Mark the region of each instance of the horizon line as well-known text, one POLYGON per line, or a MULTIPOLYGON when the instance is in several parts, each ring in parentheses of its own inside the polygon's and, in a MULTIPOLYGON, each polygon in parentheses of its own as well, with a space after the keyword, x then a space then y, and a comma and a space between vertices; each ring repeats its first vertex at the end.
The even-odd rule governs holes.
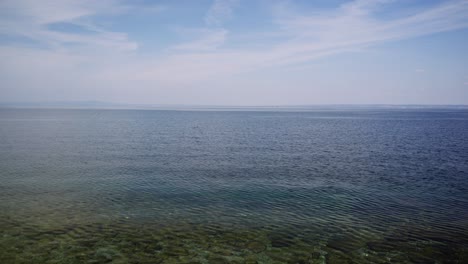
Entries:
POLYGON ((413 109, 430 108, 468 109, 468 104, 395 104, 373 103, 344 103, 302 104, 255 105, 220 105, 198 104, 157 104, 125 103, 97 101, 48 101, 44 102, 0 102, 0 109, 66 109, 113 110, 217 110, 241 110, 245 109, 250 110, 259 109, 270 110, 302 110, 322 108, 373 108, 377 109, 394 108, 402 109, 409 108, 413 109))

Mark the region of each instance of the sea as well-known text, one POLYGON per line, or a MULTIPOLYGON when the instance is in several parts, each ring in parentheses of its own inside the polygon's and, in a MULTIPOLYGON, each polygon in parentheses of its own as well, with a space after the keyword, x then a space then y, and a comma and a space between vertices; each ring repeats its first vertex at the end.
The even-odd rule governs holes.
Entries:
POLYGON ((440 107, 316 107, 283 109, 177 109, 173 110, 51 109, 0 109, 0 263, 456 263, 468 263, 468 108, 440 107))

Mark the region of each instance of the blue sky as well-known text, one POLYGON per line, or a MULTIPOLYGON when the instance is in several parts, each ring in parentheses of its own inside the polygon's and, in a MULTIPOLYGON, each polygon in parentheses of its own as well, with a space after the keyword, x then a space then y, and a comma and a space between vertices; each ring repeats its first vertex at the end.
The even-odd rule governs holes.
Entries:
POLYGON ((1 0, 0 7, 0 102, 75 101, 86 100, 143 104, 262 105, 340 104, 468 104, 468 0, 357 0, 353 1, 323 0, 248 0, 151 1, 93 0, 1 0))

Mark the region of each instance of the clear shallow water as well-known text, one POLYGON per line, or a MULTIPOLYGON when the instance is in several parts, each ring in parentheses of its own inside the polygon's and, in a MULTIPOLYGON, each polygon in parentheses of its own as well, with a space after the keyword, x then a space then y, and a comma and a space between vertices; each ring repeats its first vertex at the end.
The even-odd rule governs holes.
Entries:
POLYGON ((272 112, 101 110, 39 110, 1 109, 0 114, 0 263, 104 263, 446 263, 468 263, 468 110, 442 109, 406 110, 388 109, 336 111, 272 112))

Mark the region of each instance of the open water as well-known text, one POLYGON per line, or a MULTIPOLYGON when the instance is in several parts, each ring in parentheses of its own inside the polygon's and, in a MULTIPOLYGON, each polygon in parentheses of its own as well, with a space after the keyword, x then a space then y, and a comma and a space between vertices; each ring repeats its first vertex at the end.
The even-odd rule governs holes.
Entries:
POLYGON ((303 111, 196 111, 0 109, 0 263, 468 263, 468 109, 354 109, 314 109, 303 111))

